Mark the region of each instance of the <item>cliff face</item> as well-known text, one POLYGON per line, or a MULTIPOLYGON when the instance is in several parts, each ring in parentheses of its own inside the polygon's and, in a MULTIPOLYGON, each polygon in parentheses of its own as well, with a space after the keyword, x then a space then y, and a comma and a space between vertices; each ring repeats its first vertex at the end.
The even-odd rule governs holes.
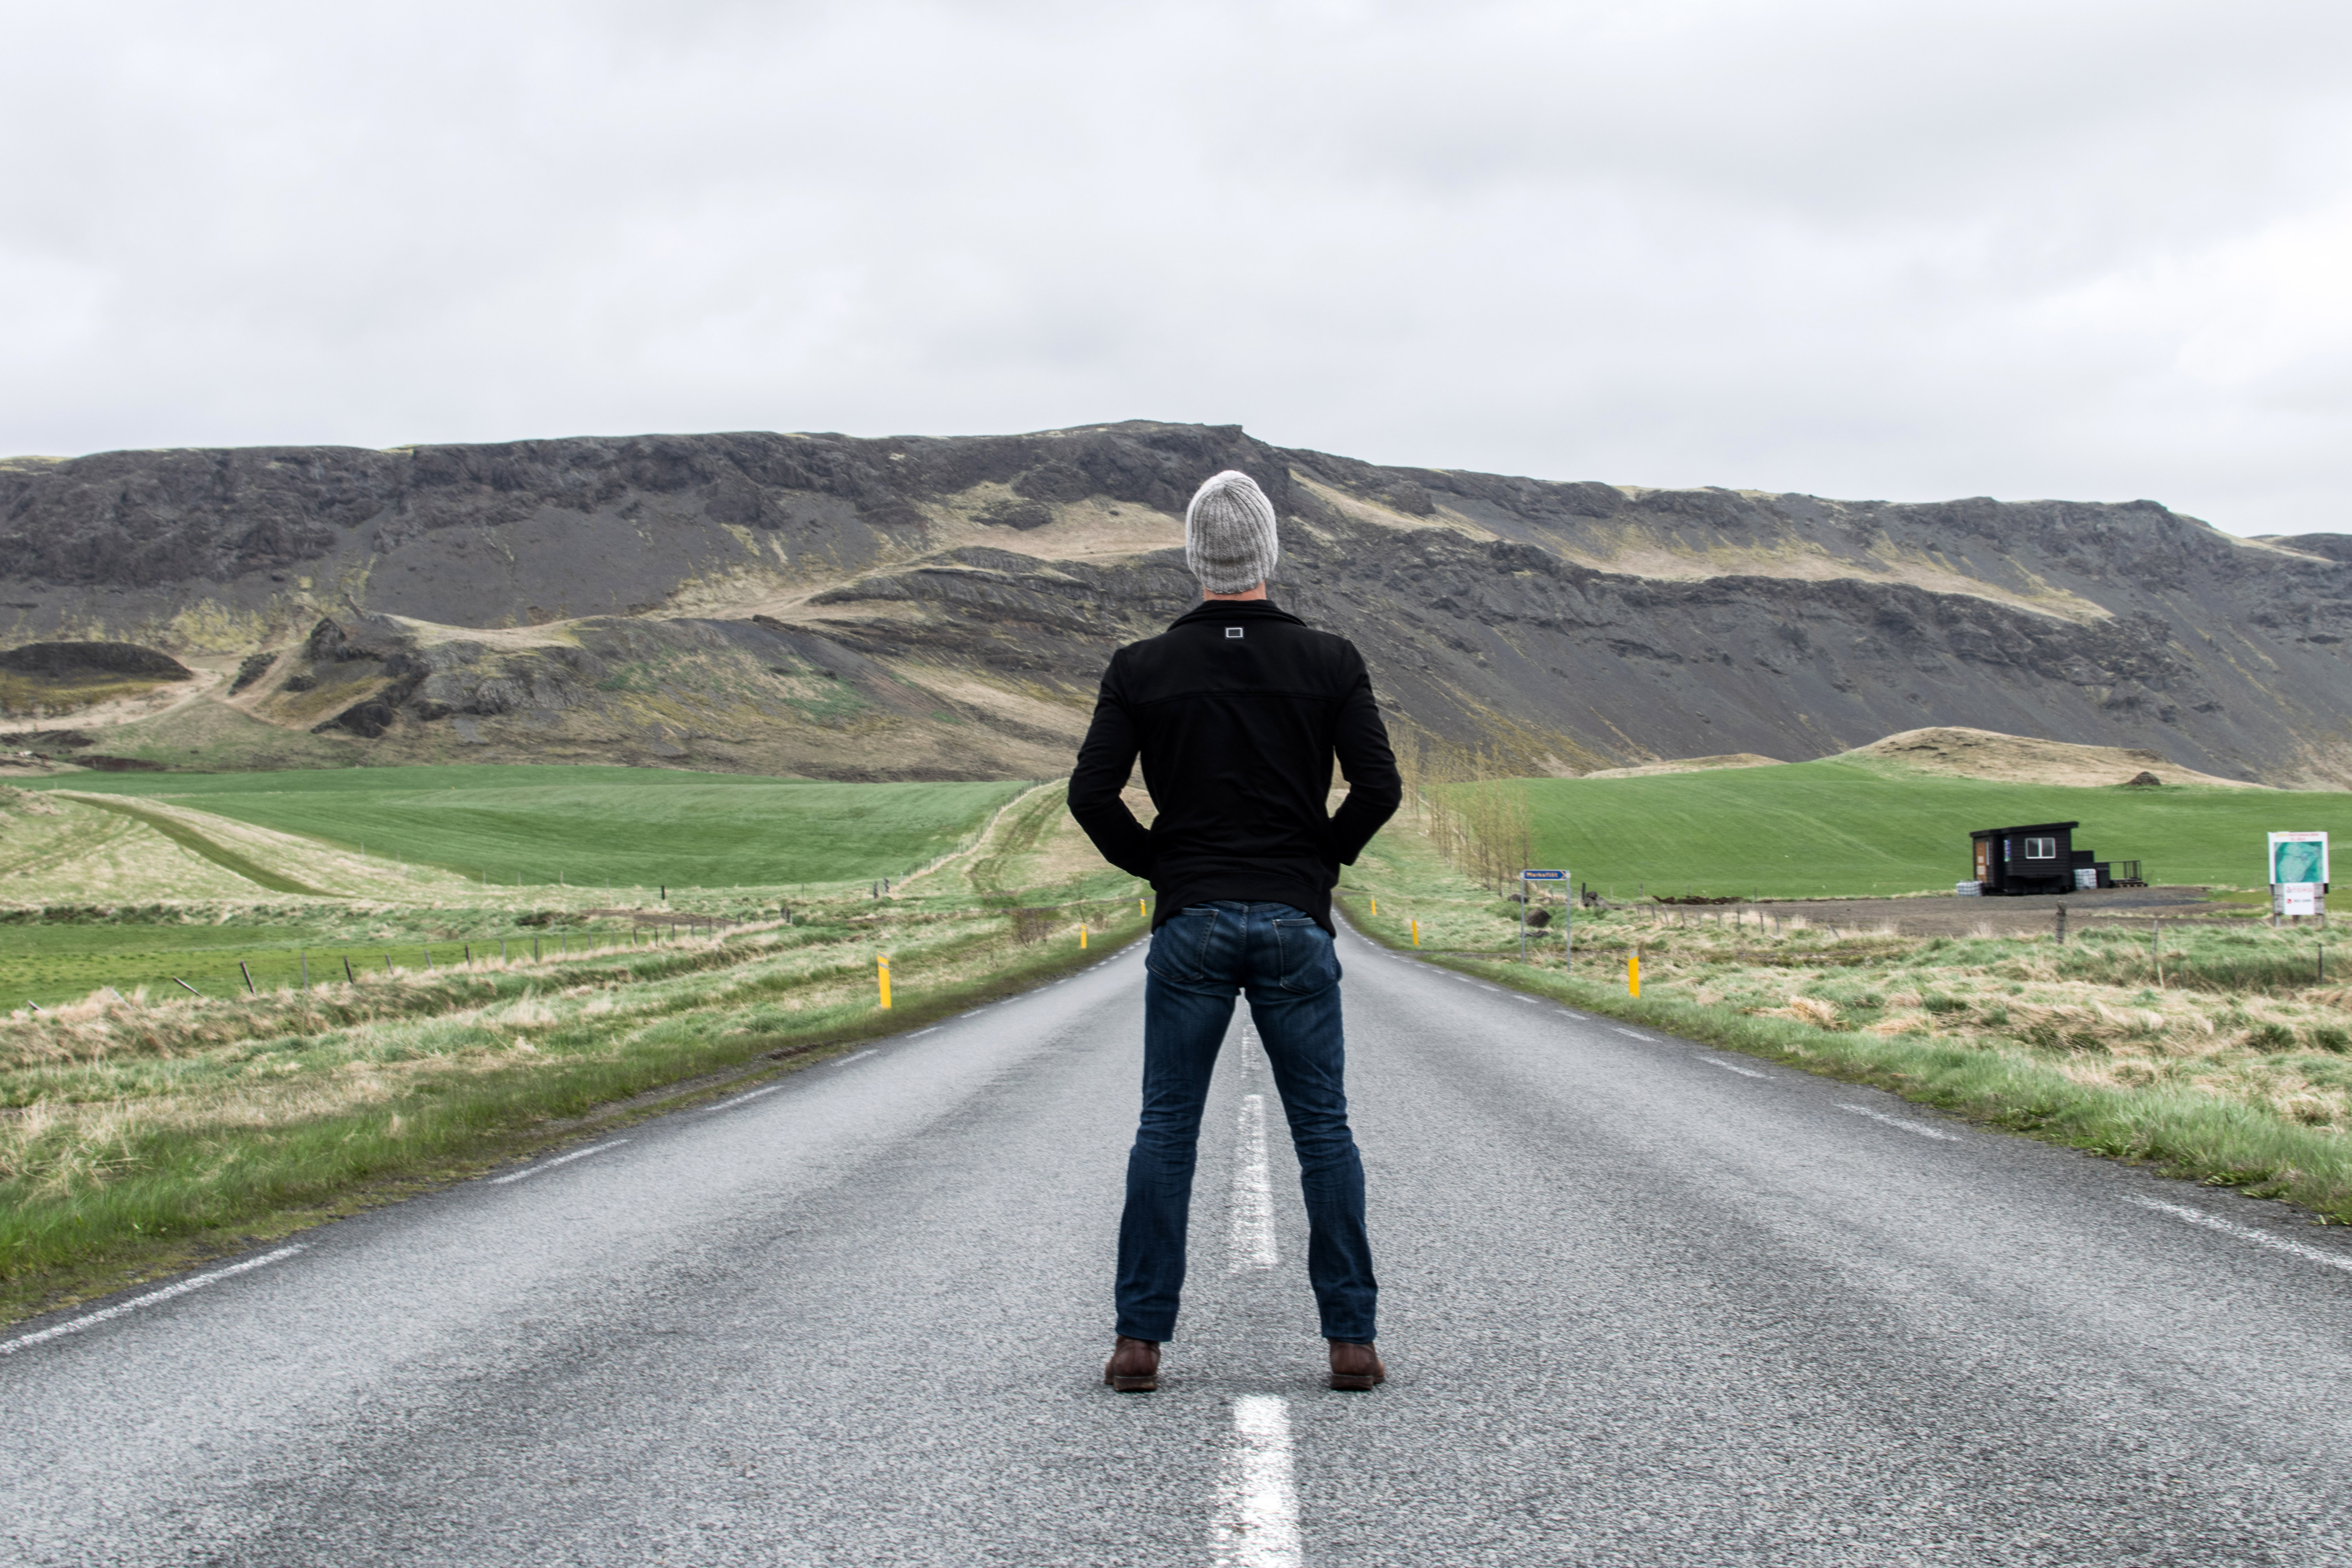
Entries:
MULTIPOLYGON (((289 755, 278 739, 300 734, 310 760, 655 760, 855 777, 1045 775, 1064 768, 1108 649, 1162 626, 1195 597, 1180 553, 1181 507, 1201 478, 1227 466, 1253 473, 1285 519, 1276 599, 1362 647, 1395 721, 1563 772, 1733 751, 1802 759, 1927 725, 1963 725, 2095 744, 2151 747, 2200 771, 2279 782, 2352 784, 2352 550, 2341 535, 2239 541, 2150 501, 1893 504, 1714 489, 1667 491, 1396 468, 1263 445, 1237 429, 1134 423, 1019 437, 875 440, 761 434, 550 441, 378 452, 339 448, 140 452, 0 463, 0 643, 100 639, 163 648, 219 679, 185 702, 219 707, 203 759, 289 755)), ((176 752, 192 718, 141 716, 108 750, 176 752)))

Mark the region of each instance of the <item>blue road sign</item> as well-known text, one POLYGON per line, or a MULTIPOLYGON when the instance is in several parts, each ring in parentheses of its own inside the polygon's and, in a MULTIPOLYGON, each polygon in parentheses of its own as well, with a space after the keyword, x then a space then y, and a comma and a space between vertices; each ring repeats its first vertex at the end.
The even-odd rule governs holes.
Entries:
POLYGON ((1522 872, 1522 880, 1552 880, 1566 879, 1569 875, 1568 871, 1556 869, 1527 869, 1522 872))

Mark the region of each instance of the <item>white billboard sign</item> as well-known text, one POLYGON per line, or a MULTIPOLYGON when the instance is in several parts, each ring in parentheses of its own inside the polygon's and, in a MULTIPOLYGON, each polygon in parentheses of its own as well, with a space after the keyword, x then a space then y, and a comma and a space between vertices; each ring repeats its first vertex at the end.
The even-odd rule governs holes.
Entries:
POLYGON ((2271 885, 2323 884, 2330 882, 2328 861, 2328 835, 2325 832, 2274 832, 2268 834, 2269 874, 2266 879, 2271 885))

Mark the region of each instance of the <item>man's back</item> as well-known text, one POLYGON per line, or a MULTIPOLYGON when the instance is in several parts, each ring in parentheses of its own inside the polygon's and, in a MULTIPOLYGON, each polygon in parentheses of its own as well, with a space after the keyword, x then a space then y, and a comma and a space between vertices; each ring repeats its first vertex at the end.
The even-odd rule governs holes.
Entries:
POLYGON ((1118 650, 1106 674, 1093 725, 1068 788, 1072 813, 1113 863, 1155 882, 1165 914, 1194 902, 1223 899, 1286 902, 1328 925, 1328 895, 1339 864, 1351 860, 1401 800, 1401 787, 1363 660, 1347 639, 1313 628, 1265 600, 1212 599, 1174 623, 1167 632, 1118 650), (1138 754, 1159 817, 1147 834, 1118 795, 1138 754), (1325 813, 1335 756, 1351 784, 1349 799, 1336 818, 1325 813))

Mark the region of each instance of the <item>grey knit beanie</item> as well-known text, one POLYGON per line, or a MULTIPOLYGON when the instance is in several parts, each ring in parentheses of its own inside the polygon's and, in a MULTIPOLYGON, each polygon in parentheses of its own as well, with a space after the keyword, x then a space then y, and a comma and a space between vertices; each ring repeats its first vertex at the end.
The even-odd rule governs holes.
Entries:
POLYGON ((1186 513, 1186 563, 1206 592, 1223 594, 1242 593, 1270 578, 1278 559, 1276 512, 1266 496, 1247 474, 1227 469, 1208 479, 1194 495, 1186 513))

